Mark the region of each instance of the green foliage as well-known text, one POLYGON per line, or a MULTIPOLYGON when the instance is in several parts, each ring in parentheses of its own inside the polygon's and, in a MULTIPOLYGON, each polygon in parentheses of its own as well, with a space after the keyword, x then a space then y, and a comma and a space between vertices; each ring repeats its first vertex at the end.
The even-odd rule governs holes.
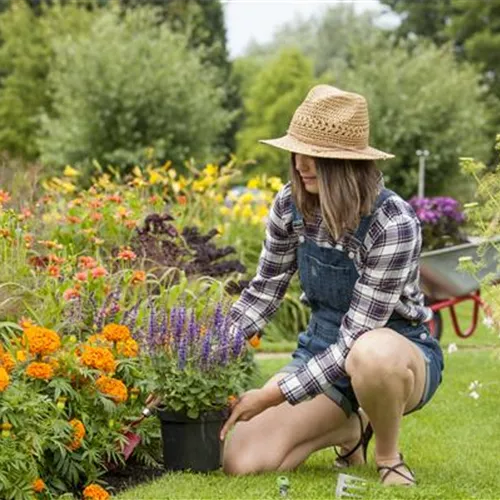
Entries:
POLYGON ((252 174, 265 172, 271 175, 280 175, 287 171, 289 159, 287 154, 271 147, 258 144, 258 139, 266 139, 284 135, 294 112, 314 82, 312 63, 296 49, 285 49, 262 69, 256 76, 244 99, 245 117, 244 128, 237 134, 238 148, 238 156, 247 159, 251 158, 257 161, 258 166, 252 169, 252 174))
MULTIPOLYGON (((495 258, 497 266, 493 266, 493 271, 481 278, 481 295, 485 301, 490 318, 490 326, 500 333, 500 284, 498 280, 500 276, 500 161, 495 168, 488 170, 484 164, 471 158, 461 158, 461 166, 464 173, 473 178, 476 185, 476 201, 468 204, 468 219, 475 229, 477 234, 484 239, 478 253, 482 257, 477 263, 463 261, 464 269, 477 276, 480 271, 489 264, 487 258, 495 258)), ((497 137, 496 146, 497 153, 500 153, 500 133, 497 137)))
POLYGON ((0 36, 3 42, 0 46, 0 67, 3 73, 0 91, 0 123, 4 124, 0 129, 0 150, 7 150, 13 155, 31 159, 37 158, 39 151, 36 138, 40 126, 39 117, 40 111, 50 109, 51 97, 48 91, 47 78, 53 55, 52 45, 57 38, 70 36, 74 37, 87 30, 93 14, 73 5, 65 7, 55 6, 42 16, 36 16, 23 0, 16 0, 10 8, 0 16, 0 36))
POLYGON ((152 146, 159 158, 180 162, 191 156, 203 158, 213 152, 213 144, 230 119, 232 114, 220 108, 224 93, 216 87, 216 71, 203 65, 197 52, 188 50, 186 38, 157 23, 155 11, 147 9, 136 9, 121 16, 118 11, 103 11, 85 39, 68 39, 57 44, 55 63, 49 79, 53 97, 53 112, 45 116, 40 144, 43 162, 60 165, 95 158, 104 164, 132 165, 142 160, 144 147, 152 146))
POLYGON ((394 153, 396 158, 380 165, 384 172, 389 187, 394 187, 404 197, 409 197, 416 192, 418 170, 415 152, 419 149, 428 149, 431 154, 426 163, 426 195, 440 194, 446 189, 447 194, 453 195, 455 189, 465 182, 459 175, 458 157, 468 151, 474 151, 474 156, 484 159, 489 151, 488 130, 496 101, 487 101, 476 70, 471 64, 457 64, 449 47, 437 48, 433 45, 421 43, 411 49, 403 43, 391 48, 388 42, 381 38, 375 43, 360 43, 353 52, 350 68, 340 73, 325 74, 323 81, 363 94, 368 101, 371 129, 371 143, 376 147, 394 153))

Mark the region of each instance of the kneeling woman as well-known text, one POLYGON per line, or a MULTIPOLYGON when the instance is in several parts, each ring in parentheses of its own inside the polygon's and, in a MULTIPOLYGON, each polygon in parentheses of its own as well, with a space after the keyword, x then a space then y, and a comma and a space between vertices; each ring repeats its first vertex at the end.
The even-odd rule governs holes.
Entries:
POLYGON ((366 463, 366 447, 373 431, 376 439, 375 459, 383 484, 414 484, 414 474, 403 460, 398 445, 402 417, 426 404, 434 394, 441 380, 443 361, 441 349, 424 324, 433 313, 424 304, 419 285, 420 224, 410 206, 395 193, 385 188, 374 160, 393 157, 368 145, 369 129, 367 104, 362 96, 325 85, 313 87, 294 115, 286 136, 264 142, 291 152, 291 180, 276 196, 270 214, 257 274, 231 310, 232 321, 250 337, 262 329, 279 306, 292 276, 298 270, 304 299, 312 309, 308 329, 299 335, 292 361, 261 388, 242 394, 220 436, 225 439, 229 429, 240 420, 224 447, 224 470, 233 475, 295 468, 313 452, 332 445, 341 449, 335 465, 342 467, 366 463))

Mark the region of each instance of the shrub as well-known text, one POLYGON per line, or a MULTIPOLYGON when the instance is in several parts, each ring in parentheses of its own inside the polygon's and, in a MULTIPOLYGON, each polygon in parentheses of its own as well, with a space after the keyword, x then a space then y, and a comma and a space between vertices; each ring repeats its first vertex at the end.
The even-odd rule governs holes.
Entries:
POLYGON ((113 164, 131 167, 142 160, 144 148, 152 146, 160 159, 181 162, 192 156, 203 159, 214 152, 213 145, 230 120, 231 114, 222 108, 223 92, 217 88, 217 75, 215 69, 202 64, 200 52, 188 48, 187 37, 172 33, 167 26, 157 23, 156 11, 148 8, 137 8, 121 14, 115 10, 100 12, 86 37, 76 38, 69 36, 55 46, 55 61, 49 77, 50 87, 53 94, 53 110, 44 116, 40 146, 42 160, 49 164, 64 165, 96 159, 104 165, 113 164))

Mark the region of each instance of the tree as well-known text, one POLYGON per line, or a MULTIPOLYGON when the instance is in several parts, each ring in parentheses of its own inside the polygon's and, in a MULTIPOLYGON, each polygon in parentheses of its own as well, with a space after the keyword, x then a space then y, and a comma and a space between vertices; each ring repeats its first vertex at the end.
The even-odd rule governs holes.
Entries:
POLYGON ((296 49, 286 49, 256 74, 244 100, 245 117, 244 128, 237 134, 238 149, 238 156, 242 159, 252 159, 256 160, 256 166, 251 169, 252 174, 265 172, 271 175, 286 175, 289 163, 288 155, 284 152, 258 143, 258 139, 263 139, 277 137, 285 134, 294 111, 304 98, 314 82, 313 67, 312 62, 296 49))
POLYGON ((222 107, 223 89, 219 89, 216 70, 202 63, 200 53, 189 48, 187 38, 179 33, 174 33, 164 24, 158 24, 155 11, 146 7, 121 13, 117 10, 100 12, 86 37, 72 39, 56 44, 54 65, 49 77, 50 88, 53 95, 53 110, 45 116, 42 129, 43 135, 39 142, 43 161, 57 165, 81 162, 94 158, 106 165, 110 163, 125 168, 142 160, 145 147, 153 147, 159 160, 171 160, 181 162, 192 156, 200 160, 206 160, 218 153, 216 145, 217 139, 233 117, 222 107))
POLYGON ((3 73, 0 85, 0 129, 0 150, 5 150, 13 155, 35 160, 39 153, 36 138, 40 125, 38 118, 41 110, 50 109, 51 97, 47 91, 47 77, 53 55, 52 44, 55 39, 70 35, 74 37, 87 30, 91 22, 92 14, 75 6, 62 7, 56 6, 48 11, 46 16, 37 17, 23 0, 15 0, 7 11, 0 15, 0 37, 3 43, 0 47, 0 67, 3 73))
POLYGON ((396 158, 380 165, 384 170, 389 186, 393 186, 402 196, 409 197, 417 192, 417 163, 415 153, 417 149, 427 149, 432 153, 427 162, 426 188, 429 195, 457 191, 465 181, 460 177, 459 157, 465 155, 485 159, 490 149, 489 133, 492 117, 499 103, 492 98, 486 100, 485 91, 475 67, 469 63, 460 64, 455 60, 452 47, 446 45, 439 48, 429 42, 412 45, 411 52, 404 42, 392 48, 387 40, 381 37, 376 45, 367 45, 361 42, 353 54, 349 70, 323 77, 326 81, 366 96, 369 105, 371 128, 371 141, 374 146, 396 154, 396 158))

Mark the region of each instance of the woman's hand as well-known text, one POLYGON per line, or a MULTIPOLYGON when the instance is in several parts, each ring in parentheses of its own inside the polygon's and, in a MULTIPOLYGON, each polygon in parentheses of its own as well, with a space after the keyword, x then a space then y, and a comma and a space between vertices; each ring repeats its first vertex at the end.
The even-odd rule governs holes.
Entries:
POLYGON ((285 401, 283 394, 277 384, 267 385, 261 389, 251 390, 243 394, 234 405, 229 418, 222 429, 220 436, 221 440, 224 440, 227 434, 237 421, 248 421, 271 406, 275 406, 285 401))

